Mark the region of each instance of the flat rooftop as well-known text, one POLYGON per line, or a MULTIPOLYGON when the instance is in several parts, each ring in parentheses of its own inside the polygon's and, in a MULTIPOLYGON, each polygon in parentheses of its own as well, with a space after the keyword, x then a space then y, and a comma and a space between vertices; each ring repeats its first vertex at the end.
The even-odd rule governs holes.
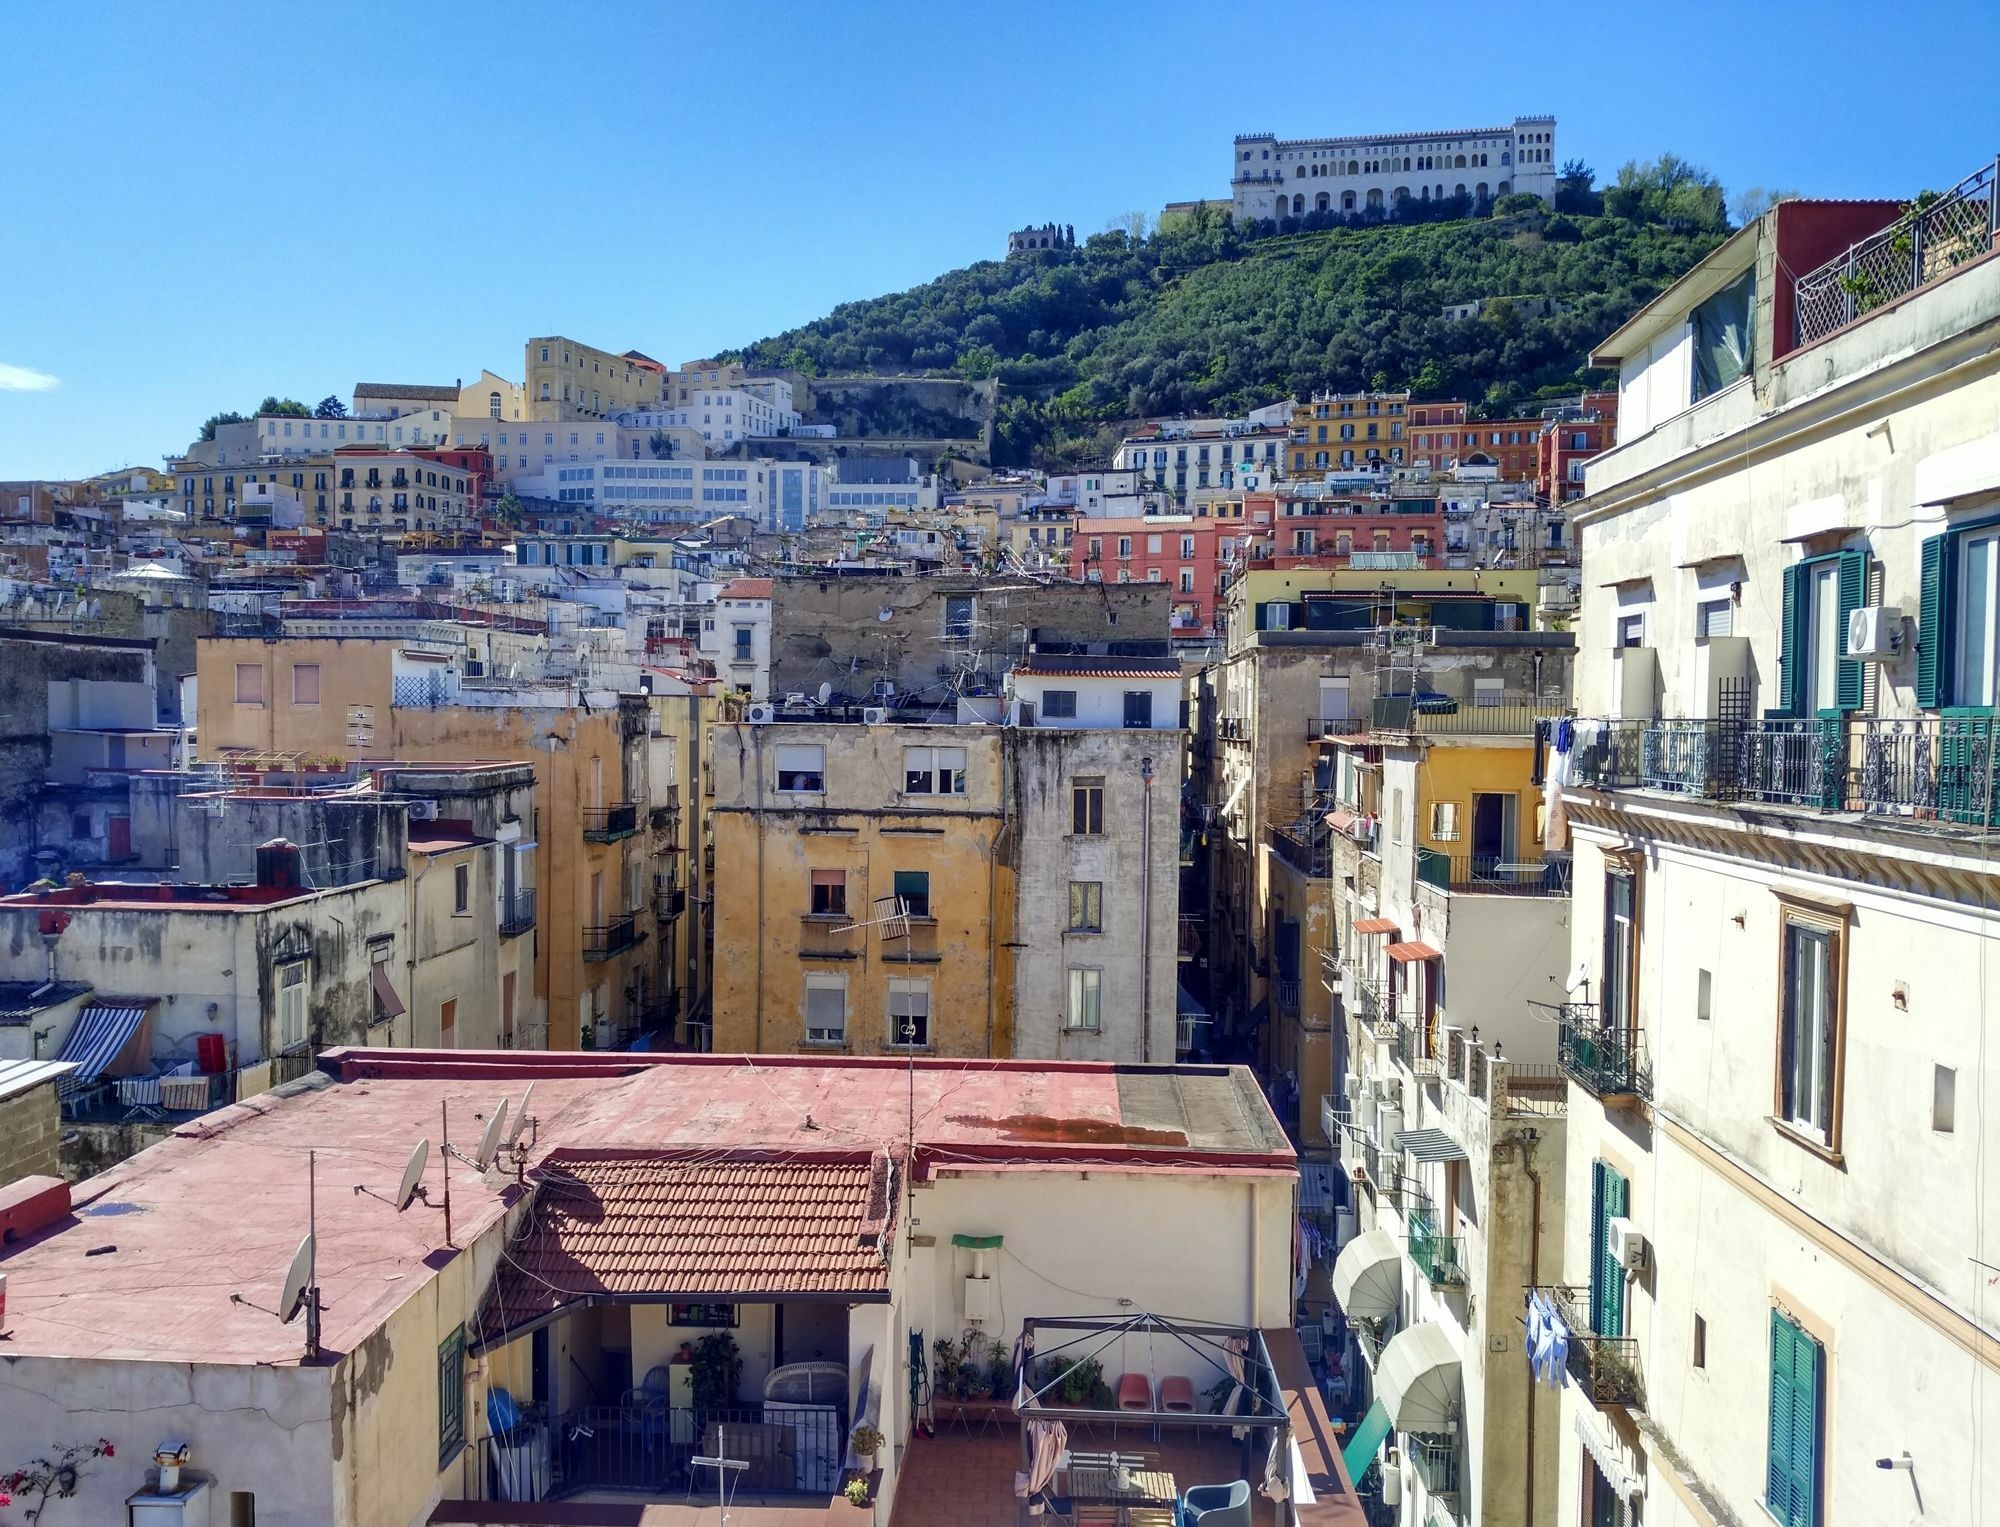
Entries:
POLYGON ((441 1110, 449 1112, 452 1143, 470 1153, 491 1110, 534 1085, 525 1169, 529 1181, 552 1154, 586 1152, 646 1156, 886 1153, 901 1160, 913 1130, 917 1179, 1039 1169, 1291 1177, 1297 1158, 1249 1072, 1239 1067, 1143 1067, 1037 1062, 345 1049, 326 1052, 315 1075, 182 1124, 164 1141, 74 1188, 74 1213, 0 1252, 8 1283, 8 1355, 281 1366, 302 1361, 303 1322, 283 1326, 270 1312, 308 1219, 308 1152, 317 1152, 318 1279, 324 1302, 323 1361, 347 1352, 477 1239, 492 1232, 526 1189, 498 1168, 484 1174, 439 1153, 441 1110), (456 1248, 445 1243, 442 1211, 419 1200, 403 1213, 354 1186, 392 1196, 416 1141, 433 1144, 422 1183, 437 1205, 449 1170, 456 1248))

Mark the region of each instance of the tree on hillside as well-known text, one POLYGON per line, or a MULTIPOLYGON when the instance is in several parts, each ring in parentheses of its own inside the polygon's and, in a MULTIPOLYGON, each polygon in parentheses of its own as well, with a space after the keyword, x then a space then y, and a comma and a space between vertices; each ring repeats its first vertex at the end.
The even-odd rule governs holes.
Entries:
POLYGON ((258 415, 273 415, 287 417, 311 417, 311 411, 306 405, 294 399, 281 399, 274 395, 268 395, 259 405, 257 411, 258 415))
POLYGON ((1559 213, 1595 215, 1602 210, 1601 199, 1592 191, 1596 172, 1582 160, 1573 158, 1564 162, 1559 173, 1553 200, 1554 210, 1559 213))
POLYGON ((347 417, 347 406, 337 395, 330 395, 319 402, 314 411, 314 417, 322 419, 341 419, 347 417))
POLYGON ((213 441, 219 426, 247 422, 244 415, 230 411, 218 413, 209 417, 201 426, 199 437, 200 441, 213 441))
POLYGON ((1715 175, 1669 152, 1650 164, 1629 161, 1620 169, 1617 180, 1603 192, 1605 214, 1634 221, 1654 222, 1673 227, 1718 232, 1728 227, 1722 187, 1715 175))

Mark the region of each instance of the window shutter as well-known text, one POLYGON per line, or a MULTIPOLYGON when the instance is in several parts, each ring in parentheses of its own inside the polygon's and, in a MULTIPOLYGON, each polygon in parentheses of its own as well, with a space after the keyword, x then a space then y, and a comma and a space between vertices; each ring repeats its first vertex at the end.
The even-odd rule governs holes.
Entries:
POLYGON ((1607 1166, 1604 1170, 1602 1201, 1603 1228, 1600 1232, 1603 1246, 1601 1269, 1604 1292, 1602 1303, 1603 1322, 1598 1329, 1603 1336, 1622 1336, 1625 1332, 1624 1310, 1625 1294, 1624 1269, 1614 1254, 1609 1233, 1609 1220, 1627 1215, 1629 1185, 1621 1175, 1607 1166))
POLYGON ((1590 1317, 1592 1330, 1599 1333, 1604 1329, 1602 1276, 1606 1249, 1606 1227, 1604 1210, 1606 1166, 1602 1160, 1594 1160, 1592 1164, 1591 1187, 1592 1204, 1591 1208, 1590 1317))
POLYGON ((1782 1527, 1819 1527, 1820 1435, 1819 1415, 1823 1380, 1824 1351, 1820 1344, 1777 1310, 1772 1311, 1770 1440, 1767 1470, 1767 1506, 1782 1527))
POLYGON ((1953 546, 1951 536, 1942 534, 1925 539, 1921 549, 1916 686, 1916 703, 1922 709, 1936 709, 1944 705, 1949 692, 1949 639, 1945 620, 1953 546))
POLYGON ((1775 1308, 1771 1313, 1769 1430, 1767 1460, 1766 1506, 1777 1522, 1788 1525, 1794 1521, 1791 1508, 1792 1498, 1791 1449, 1793 1411, 1792 1396, 1792 1327, 1775 1308))
MULTIPOLYGON (((1837 575, 1838 628, 1835 634, 1836 652, 1845 652, 1851 613, 1867 603, 1868 554, 1863 551, 1845 551, 1840 554, 1837 575)), ((1859 709, 1863 702, 1863 683, 1864 667, 1861 662, 1842 657, 1837 664, 1836 697, 1838 709, 1845 713, 1859 709)))
POLYGON ((1785 716, 1798 715, 1802 697, 1805 655, 1802 649, 1801 595, 1803 563, 1785 569, 1783 576, 1780 642, 1780 674, 1778 714, 1785 716))

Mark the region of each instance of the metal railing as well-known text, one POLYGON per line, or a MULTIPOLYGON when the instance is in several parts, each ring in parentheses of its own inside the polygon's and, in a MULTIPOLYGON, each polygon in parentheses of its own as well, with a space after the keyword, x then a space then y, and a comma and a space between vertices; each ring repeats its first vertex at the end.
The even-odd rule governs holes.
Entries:
POLYGON ((392 708, 437 708, 456 704, 458 689, 454 676, 449 680, 445 674, 397 675, 392 680, 392 708))
POLYGON ((1306 741, 1313 741, 1329 738, 1364 736, 1371 730, 1372 722, 1370 718, 1361 716, 1310 718, 1306 724, 1306 741))
POLYGON ((478 1478, 483 1498, 529 1500, 603 1491, 679 1497, 705 1477, 691 1462, 696 1456, 716 1456, 719 1448, 748 1465, 730 1479, 731 1495, 829 1497, 840 1487, 848 1437, 845 1414, 837 1408, 788 1410, 770 1417, 758 1406, 680 1408, 661 1405, 596 1405, 574 1408, 548 1425, 533 1414, 510 1433, 480 1438, 478 1478))
POLYGON ((628 913, 604 925, 582 927, 583 957, 588 962, 604 961, 636 945, 639 940, 636 915, 628 913))
POLYGON ((1301 984, 1298 979, 1279 977, 1272 982, 1272 989, 1277 1007, 1288 1015, 1295 1016, 1300 1012, 1301 984))
POLYGON ((1942 194, 1924 193, 1897 221, 1795 280, 1795 346, 1809 345, 1903 295, 1941 279, 1994 248, 2000 233, 2000 159, 1995 159, 1942 194))
POLYGON ((1533 896, 1568 896, 1571 890, 1571 858, 1567 855, 1544 855, 1538 852, 1506 854, 1482 853, 1450 854, 1421 846, 1417 848, 1417 878, 1421 883, 1459 894, 1499 894, 1533 896))
POLYGON ((545 1051, 548 1047, 548 1026, 545 1021, 525 1022, 516 1021, 506 1045, 510 1049, 545 1051))
POLYGON ((663 922, 678 918, 686 911, 686 892, 684 887, 656 887, 655 900, 655 911, 657 919, 663 922))
POLYGON ((1642 1030, 1607 1023, 1598 1003, 1563 1003, 1558 1006, 1558 1063, 1565 1074, 1600 1099, 1627 1097, 1651 1098, 1652 1089, 1651 1072, 1642 1030))
POLYGON ((1640 734, 1643 723, 1636 720, 1608 720, 1596 723, 1579 723, 1579 738, 1571 762, 1571 782, 1583 787, 1609 789, 1635 786, 1639 780, 1640 734))
POLYGON ((1470 702, 1459 701, 1450 709, 1417 708, 1412 720, 1413 729, 1423 735, 1533 735, 1537 722, 1554 717, 1556 711, 1546 704, 1529 701, 1506 699, 1496 703, 1482 703, 1476 698, 1470 702))
POLYGON ((1434 1496, 1456 1497, 1459 1492, 1459 1449, 1455 1439, 1421 1434, 1410 1434, 1407 1439, 1406 1459, 1413 1467, 1428 1492, 1434 1496))
POLYGON ((1459 1238, 1441 1234, 1438 1229, 1434 1208, 1428 1204, 1410 1207, 1407 1218, 1409 1228, 1406 1245, 1412 1261, 1433 1287, 1454 1287, 1464 1285, 1466 1275, 1460 1258, 1461 1247, 1459 1238))
POLYGON ((499 936, 505 938, 518 936, 529 931, 535 926, 537 913, 537 899, 535 888, 516 889, 511 897, 503 899, 498 930, 499 936))
POLYGON ((1576 1286, 1553 1286, 1542 1289, 1555 1305, 1569 1331, 1565 1369, 1585 1398, 1598 1407, 1614 1406, 1637 1411, 1644 1409, 1644 1393, 1637 1340, 1631 1337, 1603 1335, 1594 1330, 1588 1313, 1591 1307, 1590 1288, 1576 1286))
POLYGON ((603 842, 617 841, 637 832, 637 805, 631 802, 621 802, 606 806, 582 808, 583 837, 588 841, 603 842))
POLYGON ((1328 842, 1324 836, 1305 838, 1283 828, 1271 827, 1267 829, 1268 842, 1278 857, 1299 873, 1310 878, 1325 878, 1331 873, 1331 858, 1328 842))

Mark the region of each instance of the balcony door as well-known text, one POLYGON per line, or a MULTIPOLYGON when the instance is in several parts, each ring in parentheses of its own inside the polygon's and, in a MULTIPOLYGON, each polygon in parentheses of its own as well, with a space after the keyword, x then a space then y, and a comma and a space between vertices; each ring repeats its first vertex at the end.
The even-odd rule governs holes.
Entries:
POLYGON ((1488 793, 1474 792, 1471 831, 1472 870, 1475 878, 1494 878, 1498 866, 1513 862, 1517 841, 1518 797, 1510 793, 1488 793))

